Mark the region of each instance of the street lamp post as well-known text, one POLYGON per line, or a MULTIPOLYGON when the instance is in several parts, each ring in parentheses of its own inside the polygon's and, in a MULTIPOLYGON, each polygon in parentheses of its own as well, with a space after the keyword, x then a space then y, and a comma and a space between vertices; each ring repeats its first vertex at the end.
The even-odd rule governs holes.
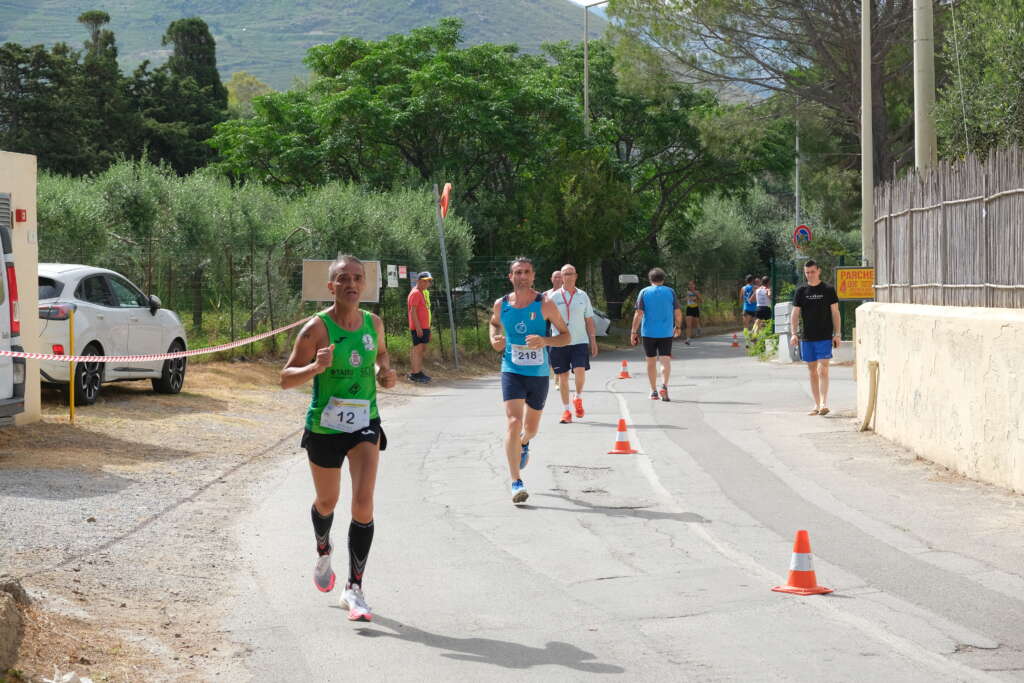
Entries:
POLYGON ((874 180, 872 74, 871 21, 872 0, 862 0, 861 49, 861 141, 862 201, 861 237, 862 247, 862 265, 875 265, 875 231, 874 180))
POLYGON ((589 82, 589 16, 590 8, 608 3, 610 0, 601 0, 584 5, 584 94, 584 127, 585 137, 589 138, 590 134, 589 82))

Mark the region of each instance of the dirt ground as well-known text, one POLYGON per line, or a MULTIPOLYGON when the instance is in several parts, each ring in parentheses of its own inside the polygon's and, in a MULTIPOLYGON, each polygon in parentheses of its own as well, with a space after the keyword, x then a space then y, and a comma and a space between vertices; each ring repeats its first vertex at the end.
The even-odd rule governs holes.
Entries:
MULTIPOLYGON (((104 385, 97 405, 79 409, 73 426, 57 392, 43 391, 43 421, 30 427, 0 430, 0 573, 18 577, 35 601, 24 613, 27 625, 16 669, 27 681, 53 676, 55 667, 100 681, 248 679, 240 664, 241 656, 217 629, 227 604, 244 596, 231 595, 231 573, 240 563, 229 532, 235 511, 250 504, 252 484, 282 458, 295 456, 309 390, 280 391, 276 382, 281 359, 233 363, 217 362, 190 365, 183 393, 175 396, 155 395, 146 381, 104 385)), ((495 369, 492 359, 468 360, 459 373, 439 366, 427 368, 436 379, 460 377, 495 369)), ((382 410, 428 389, 402 380, 394 390, 379 392, 382 410)))

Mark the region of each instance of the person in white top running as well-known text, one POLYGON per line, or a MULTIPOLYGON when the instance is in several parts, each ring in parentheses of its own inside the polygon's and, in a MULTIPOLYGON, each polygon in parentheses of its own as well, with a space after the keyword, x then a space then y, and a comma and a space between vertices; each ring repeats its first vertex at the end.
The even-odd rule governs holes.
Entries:
POLYGON ((575 286, 578 275, 574 265, 566 264, 561 270, 563 286, 549 297, 556 305, 571 334, 570 345, 550 349, 550 362, 556 377, 564 409, 560 422, 564 424, 571 423, 574 411, 577 418, 584 418, 583 395, 586 371, 590 369, 590 358, 598 355, 593 306, 587 293, 575 286), (575 392, 571 405, 568 376, 571 370, 575 380, 575 392))

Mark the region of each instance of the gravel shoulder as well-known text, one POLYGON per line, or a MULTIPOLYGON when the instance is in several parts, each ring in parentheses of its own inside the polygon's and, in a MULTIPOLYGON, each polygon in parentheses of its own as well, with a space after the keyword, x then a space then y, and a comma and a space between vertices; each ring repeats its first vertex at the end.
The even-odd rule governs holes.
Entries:
MULTIPOLYGON (((0 573, 18 577, 35 602, 24 610, 26 632, 16 668, 30 681, 72 670, 95 681, 232 680, 247 676, 236 664, 240 654, 219 629, 220 618, 237 597, 233 577, 242 561, 231 529, 240 512, 251 506, 255 485, 291 451, 283 446, 298 441, 309 390, 280 391, 277 387, 278 360, 191 365, 184 392, 174 397, 151 392, 148 383, 106 384, 97 405, 79 410, 72 426, 56 394, 44 393, 44 420, 26 428, 0 430, 0 573)), ((382 392, 382 405, 404 401, 425 389, 402 382, 394 392, 382 392)))

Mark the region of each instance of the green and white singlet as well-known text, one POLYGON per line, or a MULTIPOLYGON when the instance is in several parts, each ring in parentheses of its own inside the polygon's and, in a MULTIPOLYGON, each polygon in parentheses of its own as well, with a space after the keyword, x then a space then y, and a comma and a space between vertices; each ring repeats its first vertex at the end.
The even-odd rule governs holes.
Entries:
POLYGON ((379 418, 376 391, 376 375, 375 364, 378 346, 378 337, 374 328, 372 314, 360 309, 363 321, 359 329, 354 331, 346 330, 337 325, 326 311, 318 314, 328 332, 329 342, 335 345, 332 364, 322 373, 314 377, 312 396, 306 419, 306 427, 309 431, 320 434, 352 433, 368 425, 368 421, 379 418), (329 422, 338 428, 327 428, 322 422, 329 422), (324 411, 329 405, 328 416, 324 416, 324 411))

